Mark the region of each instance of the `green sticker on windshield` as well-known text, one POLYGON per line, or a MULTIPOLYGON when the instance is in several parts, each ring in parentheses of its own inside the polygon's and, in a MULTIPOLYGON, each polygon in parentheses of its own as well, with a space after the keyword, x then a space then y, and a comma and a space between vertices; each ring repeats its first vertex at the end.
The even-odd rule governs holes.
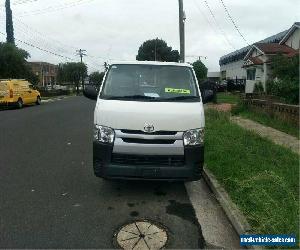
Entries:
POLYGON ((169 88, 165 88, 165 93, 169 93, 184 94, 190 94, 191 92, 190 90, 186 89, 181 89, 169 88))

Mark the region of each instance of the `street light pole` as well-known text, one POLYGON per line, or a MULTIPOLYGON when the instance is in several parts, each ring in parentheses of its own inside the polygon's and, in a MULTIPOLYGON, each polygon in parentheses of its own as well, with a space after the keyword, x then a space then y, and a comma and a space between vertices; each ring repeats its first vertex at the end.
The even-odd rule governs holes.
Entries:
POLYGON ((185 14, 183 10, 183 0, 179 0, 179 24, 180 42, 180 60, 182 63, 185 62, 185 18, 186 20, 185 14))

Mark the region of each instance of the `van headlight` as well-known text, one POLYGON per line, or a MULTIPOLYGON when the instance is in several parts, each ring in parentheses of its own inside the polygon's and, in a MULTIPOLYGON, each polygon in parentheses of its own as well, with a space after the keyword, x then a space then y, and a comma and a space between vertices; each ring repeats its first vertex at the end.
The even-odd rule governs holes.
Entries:
POLYGON ((187 146, 203 145, 204 141, 204 128, 198 128, 200 129, 195 129, 189 130, 185 132, 184 131, 183 137, 184 145, 187 146))
POLYGON ((114 130, 111 128, 99 125, 95 125, 94 128, 94 140, 104 143, 112 144, 114 142, 115 134, 114 130))

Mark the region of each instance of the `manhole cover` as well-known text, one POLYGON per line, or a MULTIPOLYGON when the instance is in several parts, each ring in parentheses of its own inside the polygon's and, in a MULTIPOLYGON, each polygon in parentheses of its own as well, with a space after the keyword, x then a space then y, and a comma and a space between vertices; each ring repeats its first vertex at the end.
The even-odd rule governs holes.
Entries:
POLYGON ((126 250, 133 249, 137 250, 138 249, 161 249, 166 245, 168 238, 166 230, 160 226, 149 221, 143 220, 145 221, 137 221, 126 225, 122 227, 117 233, 115 237, 117 242, 120 247, 126 250))

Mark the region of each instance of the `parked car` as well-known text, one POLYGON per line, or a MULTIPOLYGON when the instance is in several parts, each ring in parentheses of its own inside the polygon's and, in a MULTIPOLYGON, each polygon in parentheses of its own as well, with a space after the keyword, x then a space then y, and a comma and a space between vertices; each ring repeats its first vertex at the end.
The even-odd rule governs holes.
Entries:
POLYGON ((225 92, 227 89, 227 82, 228 81, 225 80, 221 81, 221 82, 217 84, 217 91, 220 92, 225 92))
POLYGON ((94 113, 94 126, 93 159, 94 172, 96 176, 108 179, 148 179, 171 180, 198 180, 201 176, 204 160, 204 128, 205 122, 203 105, 200 92, 194 71, 190 64, 178 63, 146 62, 139 62, 127 63, 123 62, 110 65, 98 95, 96 88, 89 87, 84 90, 84 96, 97 101, 94 113))
POLYGON ((30 83, 28 81, 24 80, 12 79, 14 80, 0 80, 0 105, 13 106, 18 107, 16 108, 21 108, 26 104, 35 104, 40 105, 41 103, 41 97, 40 92, 36 90, 34 86, 30 83))
POLYGON ((202 99, 205 99, 205 102, 215 101, 216 100, 217 88, 216 82, 214 82, 210 80, 206 80, 200 83, 200 88, 202 96, 202 99))

